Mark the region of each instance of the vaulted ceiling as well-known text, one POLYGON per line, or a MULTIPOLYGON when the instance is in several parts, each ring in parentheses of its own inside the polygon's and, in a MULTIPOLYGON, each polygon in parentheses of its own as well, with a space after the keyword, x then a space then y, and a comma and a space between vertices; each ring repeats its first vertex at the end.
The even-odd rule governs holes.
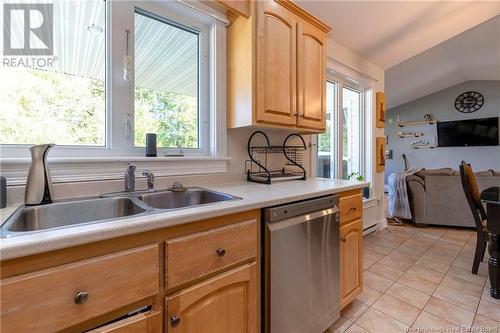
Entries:
POLYGON ((500 80, 500 16, 497 16, 448 40, 433 47, 413 57, 386 70, 385 77, 386 102, 388 108, 394 107, 460 83, 471 80, 500 80))
POLYGON ((500 80, 500 1, 340 1, 296 0, 299 5, 330 25, 333 29, 329 37, 349 48, 374 64, 385 70, 385 87, 387 108, 391 108, 468 80, 500 80))
POLYGON ((500 1, 352 1, 339 1, 295 0, 299 5, 330 25, 333 29, 329 36, 383 69, 387 69, 432 47, 491 18, 500 14, 500 1))

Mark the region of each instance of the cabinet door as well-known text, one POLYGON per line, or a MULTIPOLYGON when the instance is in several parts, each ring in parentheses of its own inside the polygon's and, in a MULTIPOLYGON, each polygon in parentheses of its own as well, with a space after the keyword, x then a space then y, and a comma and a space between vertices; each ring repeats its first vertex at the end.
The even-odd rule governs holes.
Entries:
POLYGON ((354 298, 362 292, 363 280, 363 229, 361 219, 347 224, 340 227, 340 272, 341 306, 342 308, 349 304, 354 298))
POLYGON ((293 14, 272 0, 256 1, 257 11, 257 51, 256 96, 257 102, 255 112, 255 121, 295 127, 296 120, 296 20, 293 14))
POLYGON ((297 52, 298 70, 297 74, 298 96, 298 126, 311 129, 324 130, 326 123, 326 41, 326 37, 325 33, 310 24, 304 22, 298 24, 297 52))
POLYGON ((257 270, 256 263, 244 265, 230 271, 221 274, 177 293, 166 299, 167 317, 165 323, 167 332, 174 333, 257 333, 259 325, 257 306, 258 299, 257 280, 257 270))

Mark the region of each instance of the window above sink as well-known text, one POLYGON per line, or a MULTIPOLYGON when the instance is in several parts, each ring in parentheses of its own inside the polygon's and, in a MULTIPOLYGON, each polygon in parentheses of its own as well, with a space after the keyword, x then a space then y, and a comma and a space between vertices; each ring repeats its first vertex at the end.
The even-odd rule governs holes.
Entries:
POLYGON ((10 184, 23 184, 30 162, 28 147, 33 144, 52 142, 57 144, 49 157, 54 182, 88 179, 105 179, 116 178, 126 162, 136 162, 160 175, 176 175, 226 171, 225 74, 225 25, 219 13, 201 3, 126 1, 72 1, 54 0, 53 4, 54 26, 54 66, 49 68, 0 67, 2 78, 0 100, 2 107, 8 106, 9 112, 2 112, 0 124, 0 165, 10 184), (158 158, 145 158, 145 133, 158 133, 158 158), (130 80, 124 79, 124 57, 128 54, 131 58, 130 80), (184 158, 165 156, 179 151, 177 145, 183 148, 184 158), (166 166, 164 161, 174 161, 174 166, 166 166), (127 52, 127 30, 129 31, 127 52))

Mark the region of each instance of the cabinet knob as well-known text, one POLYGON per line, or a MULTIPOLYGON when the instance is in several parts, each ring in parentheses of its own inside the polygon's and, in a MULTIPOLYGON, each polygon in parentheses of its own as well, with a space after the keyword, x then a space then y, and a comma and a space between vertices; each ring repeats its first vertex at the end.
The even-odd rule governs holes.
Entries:
POLYGON ((171 326, 174 327, 178 326, 180 322, 180 318, 174 314, 175 315, 172 315, 170 319, 171 323, 171 326))
POLYGON ((77 304, 83 304, 88 300, 89 296, 88 292, 84 291, 81 291, 77 292, 74 298, 74 303, 77 304))
POLYGON ((350 210, 355 211, 357 210, 357 207, 350 207, 350 210))
POLYGON ((218 248, 216 251, 216 252, 219 257, 223 257, 225 255, 226 251, 224 248, 218 248))
POLYGON ((340 238, 341 241, 345 242, 346 240, 346 238, 340 238))

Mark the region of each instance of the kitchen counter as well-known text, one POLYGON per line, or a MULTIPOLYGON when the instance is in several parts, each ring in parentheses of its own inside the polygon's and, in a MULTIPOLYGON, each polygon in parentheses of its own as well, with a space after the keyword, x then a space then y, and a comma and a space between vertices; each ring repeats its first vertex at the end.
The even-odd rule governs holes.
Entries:
MULTIPOLYGON (((0 239, 0 260, 6 260, 108 239, 201 220, 260 208, 272 206, 365 187, 369 183, 363 182, 317 178, 312 178, 305 181, 290 181, 270 185, 253 183, 243 181, 223 183, 217 185, 201 186, 213 190, 233 195, 243 199, 238 200, 222 202, 147 215, 134 216, 112 221, 94 223, 76 226, 30 233, 25 235, 0 239)), ((3 221, 14 211, 16 207, 8 207, 0 210, 3 221)))

